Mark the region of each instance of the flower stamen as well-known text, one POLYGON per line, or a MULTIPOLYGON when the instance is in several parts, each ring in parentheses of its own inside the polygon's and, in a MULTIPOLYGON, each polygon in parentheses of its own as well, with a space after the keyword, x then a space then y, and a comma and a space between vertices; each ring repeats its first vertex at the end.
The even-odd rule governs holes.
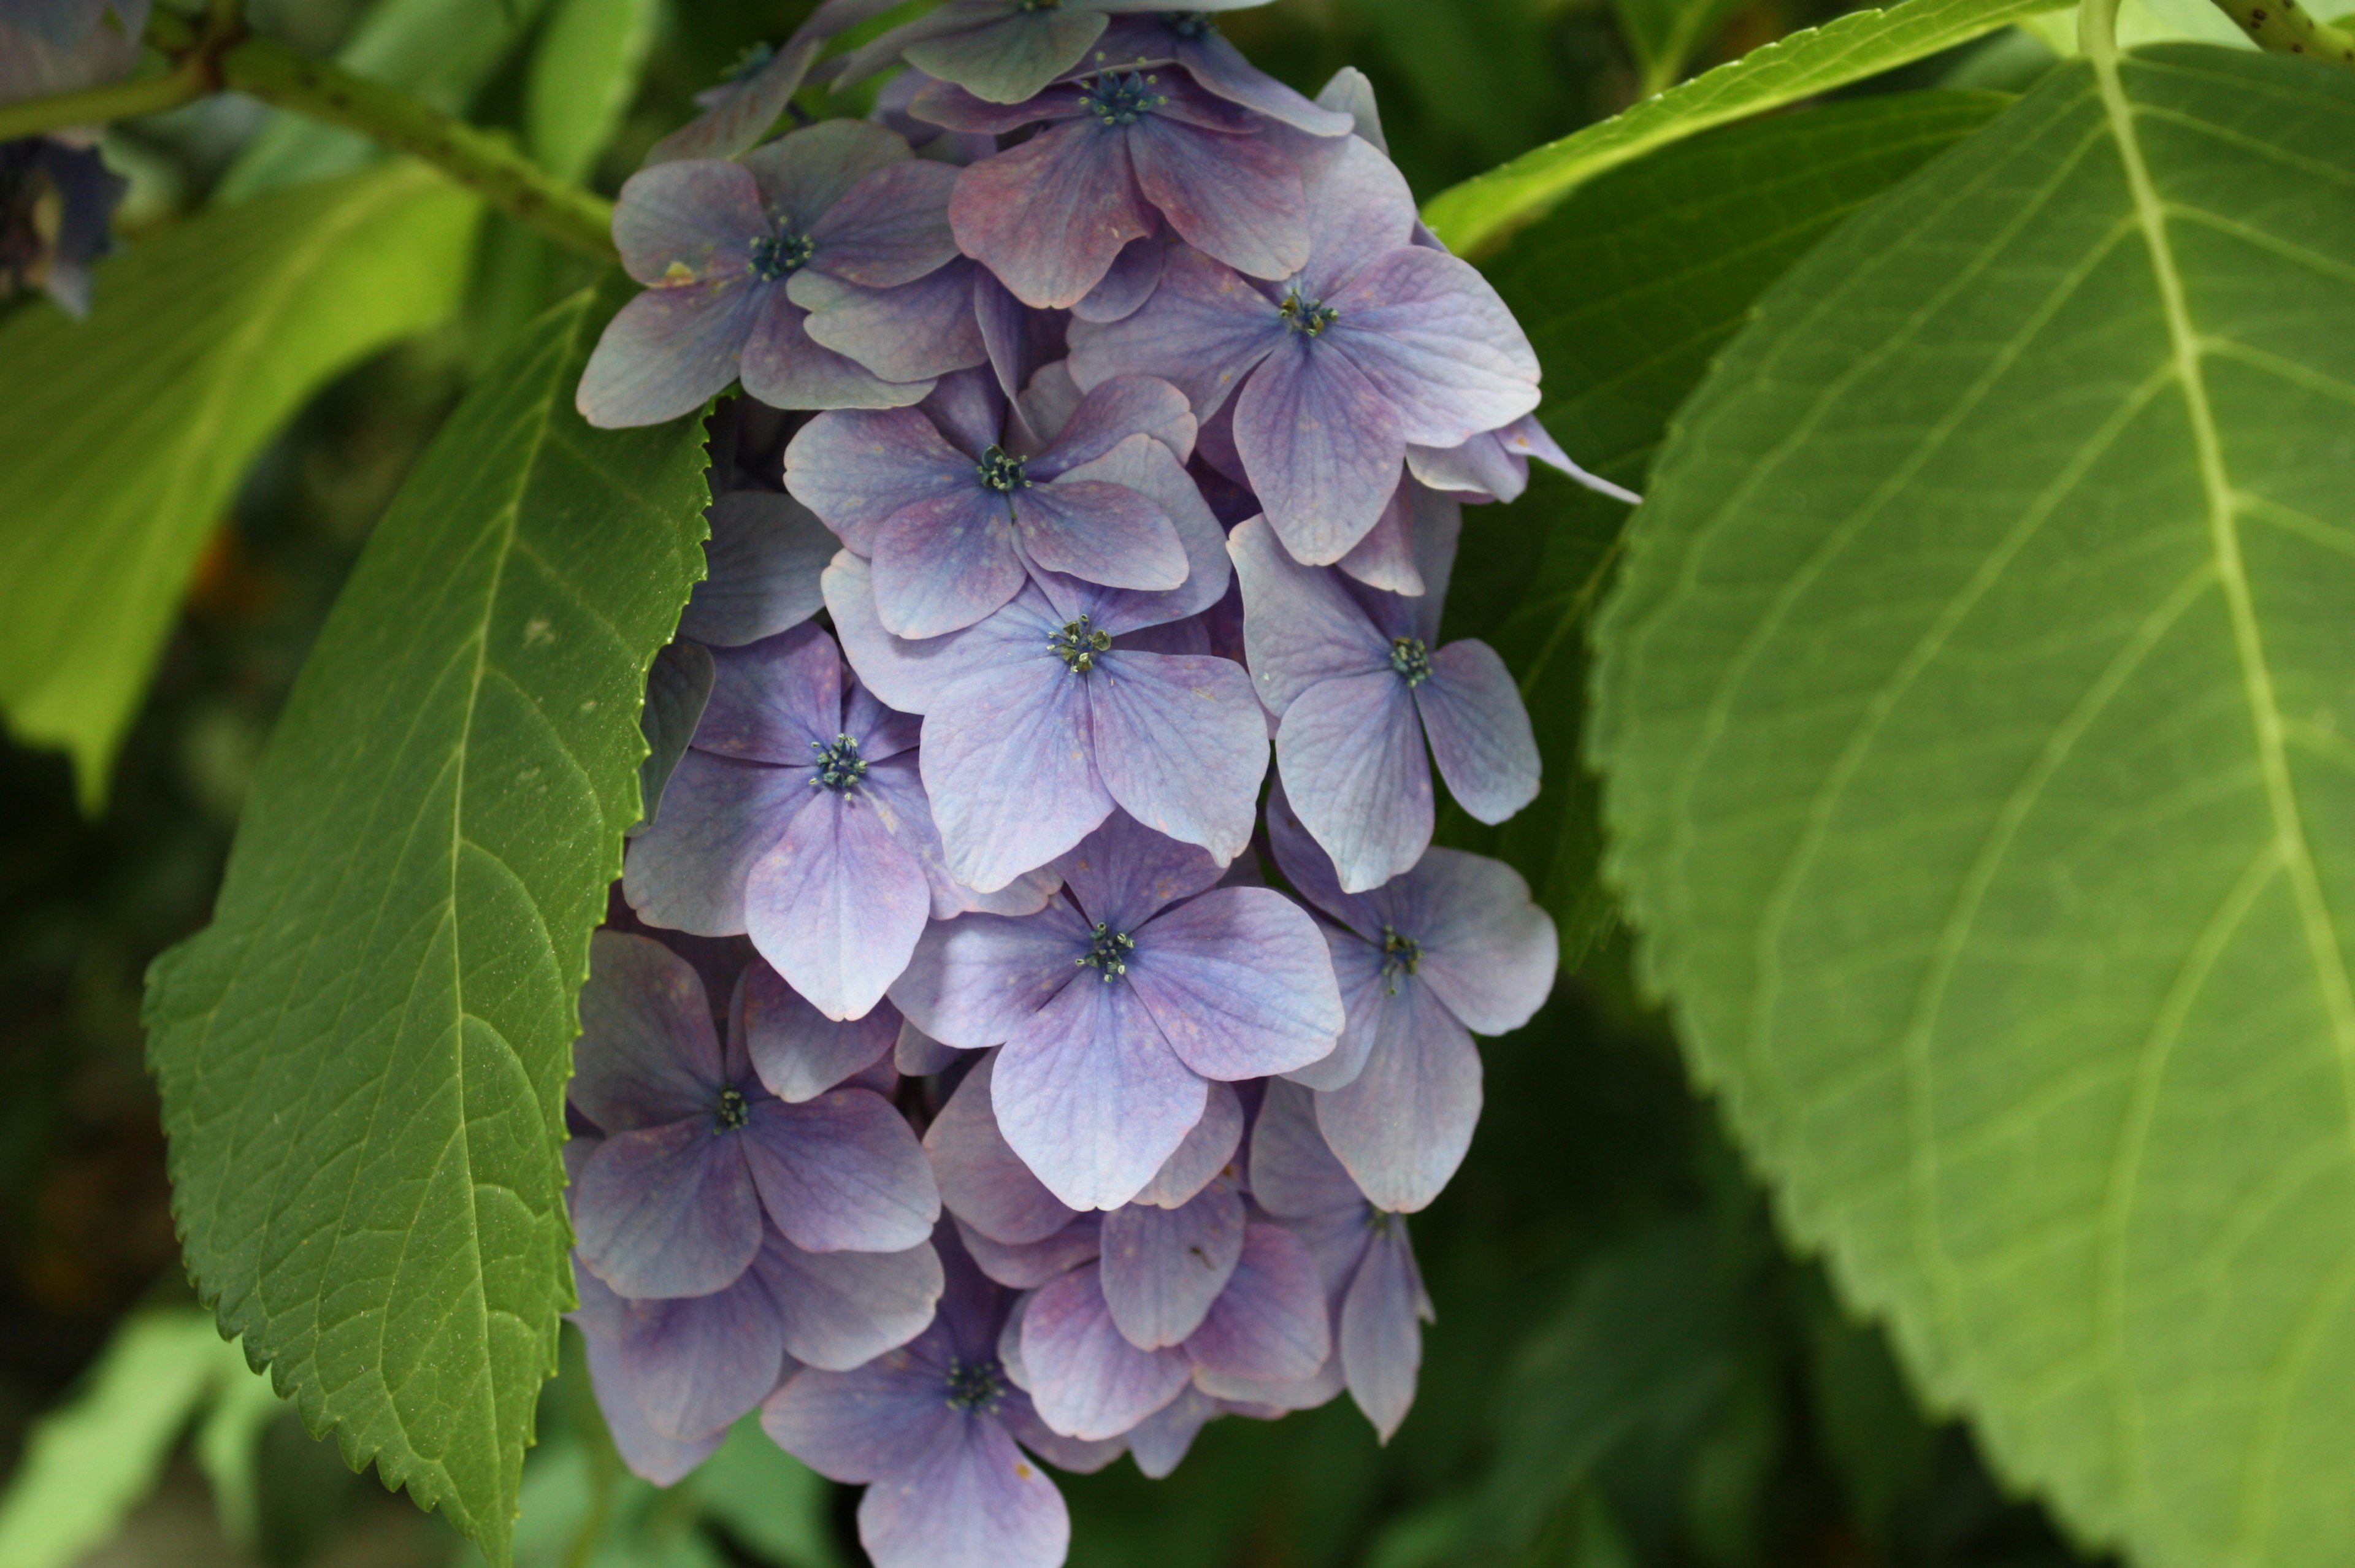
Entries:
POLYGON ((1312 338, 1318 336, 1338 320, 1339 312, 1319 300, 1303 300, 1297 290, 1293 290, 1279 305, 1279 313, 1290 328, 1312 338))
POLYGON ((1108 983, 1126 973, 1126 955, 1135 950, 1134 939, 1127 933, 1112 932, 1104 923, 1097 923, 1093 929, 1091 950, 1075 960, 1075 965, 1099 969, 1102 981, 1108 983))
POLYGON ((859 756, 859 741, 847 733, 839 733, 832 743, 813 741, 808 743, 817 754, 817 772, 810 781, 813 786, 829 789, 845 795, 851 794, 864 776, 869 764, 859 756))
POLYGON ((1065 663, 1071 675, 1086 675, 1093 669, 1100 656, 1111 649, 1114 640, 1109 633, 1091 626, 1089 615, 1084 614, 1066 624, 1049 638, 1049 647, 1065 663))
POLYGON ((1433 671, 1430 652, 1423 639, 1408 636, 1391 638, 1390 660, 1392 669, 1405 679, 1412 689, 1431 677, 1433 671))
POLYGON ((1382 927, 1384 961, 1380 973, 1385 983, 1387 995, 1398 995, 1398 976, 1402 973, 1412 977, 1417 971, 1423 954, 1421 944, 1415 939, 1401 934, 1387 923, 1382 927))

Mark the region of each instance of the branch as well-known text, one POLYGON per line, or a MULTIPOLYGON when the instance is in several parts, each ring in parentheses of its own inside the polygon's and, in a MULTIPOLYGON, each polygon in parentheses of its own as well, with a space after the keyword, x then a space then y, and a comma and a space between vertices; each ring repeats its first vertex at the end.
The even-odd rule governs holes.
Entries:
POLYGON ((2216 5, 2265 50, 2300 55, 2341 66, 2355 65, 2355 35, 2315 16, 2298 6, 2296 0, 2212 0, 2216 5))
POLYGON ((212 0, 201 20, 158 6, 152 11, 144 40, 174 63, 162 74, 0 106, 0 141, 170 110, 216 91, 233 91, 357 133, 432 165, 518 220, 601 262, 613 261, 610 201, 546 172, 502 137, 477 129, 406 94, 247 32, 238 0, 212 0))

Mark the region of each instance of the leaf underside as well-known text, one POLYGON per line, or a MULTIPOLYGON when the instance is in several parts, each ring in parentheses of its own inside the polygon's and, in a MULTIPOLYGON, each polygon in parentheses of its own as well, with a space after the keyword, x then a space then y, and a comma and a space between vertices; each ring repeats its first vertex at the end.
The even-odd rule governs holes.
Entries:
POLYGON ((46 305, 30 307, 0 326, 0 468, 9 490, 0 518, 0 710, 18 741, 70 752, 86 807, 101 802, 113 753, 136 711, 202 548, 255 453, 327 379, 372 352, 445 319, 461 297, 478 208, 474 198, 420 165, 401 165, 200 216, 134 246, 101 267, 92 316, 80 323, 46 305))
POLYGON ((2080 1531, 2154 1568, 2339 1564, 2355 1553, 2355 79, 2291 59, 2175 45, 2127 58, 2113 78, 2077 61, 1840 231, 1774 289, 1670 435, 1599 637, 1594 759, 1606 774, 1613 870, 1699 1072, 1720 1093, 1802 1243, 1825 1247, 1851 1298, 1885 1316, 1935 1398, 1969 1410, 2004 1471, 2051 1496, 2080 1531))
POLYGON ((2055 8, 2055 0, 1909 0, 1887 9, 1852 12, 1817 28, 1801 30, 1639 102, 1622 113, 1540 147, 1440 193, 1424 207, 1424 220, 1457 252, 1477 253, 1544 212, 1572 189, 1612 168, 1715 126, 1802 101, 1972 40, 2033 14, 2055 8))
POLYGON ((562 1100, 590 939, 638 806, 639 710, 647 667, 703 570, 705 487, 699 421, 620 433, 590 430, 572 409, 573 389, 609 306, 583 295, 545 316, 449 419, 372 539, 298 682, 253 790, 212 927, 161 958, 149 977, 150 1060, 162 1085, 176 1214, 198 1288, 317 1432, 335 1427, 346 1456, 448 1515, 503 1563, 537 1391, 556 1366, 558 1314, 572 1303, 561 1193, 562 1100))
MULTIPOLYGON (((1518 236, 1485 271, 1528 330, 1545 369, 1544 423, 1583 464, 1639 491, 1672 411, 1694 389, 1761 293, 1844 219, 1994 115, 2007 101, 1996 93, 1917 92, 1867 97, 1721 129, 1603 176, 1518 236)), ((1578 752, 1585 712, 1587 623, 1611 574, 1630 508, 1539 469, 1532 492, 1513 507, 1469 509, 1466 543, 1450 586, 1446 637, 1481 636, 1497 647, 1518 679, 1539 740, 1548 784, 1537 800, 1499 828, 1451 815, 1448 841, 1504 858, 1523 873, 1557 923, 1564 969, 1574 969, 1614 921, 1614 904, 1597 880, 1602 841, 1596 784, 1578 752)))

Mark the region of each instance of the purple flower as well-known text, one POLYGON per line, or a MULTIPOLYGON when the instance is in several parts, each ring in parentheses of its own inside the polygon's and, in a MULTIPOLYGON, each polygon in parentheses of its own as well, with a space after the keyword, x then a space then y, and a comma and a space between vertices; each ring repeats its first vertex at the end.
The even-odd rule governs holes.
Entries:
POLYGON ((871 559, 877 614, 885 629, 902 638, 930 637, 972 625, 1006 603, 1026 581, 1028 562, 1104 586, 1151 591, 1175 590, 1185 582, 1190 564, 1175 524, 1156 502, 1126 486, 1093 476, 1120 443, 1164 441, 1178 463, 1190 453, 1195 425, 1185 397, 1168 383, 1144 378, 1115 379, 1082 401, 1052 443, 1034 452, 1021 432, 1005 430, 1005 400, 986 371, 949 377, 921 409, 825 412, 798 432, 786 451, 786 485, 854 550, 871 559))
POLYGON ((1243 108, 1207 92, 1181 71, 1104 72, 1007 108, 943 83, 923 90, 911 107, 917 116, 958 131, 1009 132, 1039 121, 1050 126, 1009 151, 973 165, 959 176, 949 208, 959 248, 988 267, 1018 298, 1038 308, 1073 306, 1103 282, 1125 244, 1156 233, 1163 221, 1198 250, 1253 278, 1284 279, 1301 270, 1311 254, 1302 177, 1290 157, 1260 133, 1263 122, 1243 108))
POLYGON ((1413 1211, 1427 1206, 1454 1174, 1468 1147, 1481 1104, 1481 1065, 1470 1033, 1501 1034, 1524 1025, 1550 993, 1559 958, 1553 921, 1531 901, 1524 879, 1501 862, 1459 851, 1431 848, 1412 869, 1367 893, 1348 894, 1278 788, 1269 800, 1269 831, 1278 863, 1297 891, 1347 928, 1327 931, 1348 1020, 1333 1056, 1292 1075, 1316 1092, 1316 1116, 1327 1142, 1365 1194, 1383 1211, 1413 1211))
POLYGON ((1267 1211, 1284 1220, 1308 1244, 1337 1312, 1339 1363, 1353 1399, 1386 1444, 1408 1413, 1414 1396, 1420 1360, 1422 1324, 1436 1317, 1420 1279, 1405 1218, 1370 1205, 1325 1144, 1306 1090, 1281 1082, 1270 1084, 1253 1131, 1251 1156, 1254 1198, 1267 1211))
POLYGON ((1049 888, 1044 879, 1016 880, 988 899, 956 885, 946 869, 919 776, 916 720, 888 710, 845 673, 837 645, 820 628, 805 624, 746 648, 716 650, 714 688, 691 746, 669 778, 657 822, 630 845, 623 893, 642 916, 655 924, 712 937, 744 933, 793 988, 829 1019, 858 1018, 875 1006, 906 962, 927 920, 982 906, 1014 914, 1038 909, 1049 888))
POLYGON ((1118 1445, 1091 1445, 1062 1440, 1039 1421, 1028 1398, 1010 1382, 996 1352, 1007 1299, 950 1243, 942 1246, 948 1282, 932 1325, 911 1343, 851 1371, 801 1371, 765 1402, 762 1427, 779 1445, 829 1478, 869 1488, 858 1509, 859 1540, 878 1568, 1059 1568, 1069 1543, 1069 1519, 1059 1492, 1018 1443, 1073 1470, 1098 1467, 1118 1455, 1118 1445))
POLYGON ((1209 16, 1202 11, 1162 10, 1145 15, 1124 15, 1113 22, 1086 57, 1085 69, 1092 75, 1110 69, 1139 69, 1173 64, 1185 69, 1199 84, 1219 97, 1314 135, 1331 136, 1351 133, 1356 123, 1351 113, 1318 105, 1254 66, 1220 33, 1209 16))
POLYGON ((1218 524, 1168 451, 1150 442, 1124 443, 1096 466, 1101 476, 1146 495, 1176 523, 1191 563, 1185 586, 1164 593, 1107 589, 1041 571, 1004 607, 969 629, 924 641, 894 638, 879 623, 868 564, 846 550, 825 577, 828 608, 860 677, 895 708, 924 714, 922 773, 952 877, 988 891, 1067 851, 1118 806, 1156 831, 1207 848, 1223 863, 1247 845, 1267 754, 1266 727, 1241 666, 1210 656, 1199 625, 1174 624, 1219 602, 1230 580, 1218 524))
POLYGON ((1583 486, 1631 505, 1639 505, 1642 496, 1583 469, 1569 457, 1532 413, 1497 430, 1476 435, 1455 447, 1443 450, 1410 445, 1406 461, 1415 479, 1433 489, 1505 502, 1515 500, 1527 488, 1529 461, 1533 458, 1556 469, 1583 486))
POLYGON ((23 289, 39 288, 71 315, 86 315, 91 301, 93 262, 111 248, 109 229, 112 211, 129 187, 127 181, 106 169, 96 148, 77 148, 44 137, 0 143, 0 301, 23 289))
POLYGON ((1207 1112, 1209 1079, 1231 1082, 1294 1071, 1327 1055, 1344 1019, 1327 952, 1311 919, 1281 895, 1262 887, 1216 887, 1222 867, 1201 850, 1146 830, 1124 815, 1114 817, 1054 864, 1066 886, 1039 914, 1018 919, 974 915, 931 928, 892 994, 903 1012, 936 1040, 971 1049, 1003 1043, 990 1087, 990 1104, 1005 1140, 1059 1201, 1074 1210, 1118 1208, 1148 1186, 1207 1112))
MULTIPOLYGON (((1239 526, 1229 540, 1244 596, 1244 641, 1254 686, 1269 712, 1277 717, 1276 754, 1284 789, 1309 832, 1335 860, 1342 888, 1354 893, 1376 887, 1418 862, 1430 840, 1434 810, 1424 741, 1455 799, 1476 819, 1493 824, 1512 816, 1537 794, 1540 763, 1527 712, 1503 660, 1487 644, 1468 638, 1434 648, 1444 570, 1425 566, 1429 590, 1418 600, 1354 589, 1331 571, 1302 566, 1280 547, 1263 520, 1239 526)), ((1452 558, 1453 539, 1418 539, 1427 561, 1452 558)))
POLYGON ((1242 1205, 1230 1184, 1221 1181, 1179 1211, 1122 1209, 1105 1218, 1103 1261, 1083 1265, 1041 1287, 1026 1304, 1019 1329, 1021 1370, 1040 1418, 1055 1430, 1083 1439, 1103 1439, 1126 1433, 1175 1401, 1189 1384, 1224 1380, 1278 1384, 1312 1377, 1330 1358, 1332 1344, 1328 1305, 1316 1259, 1304 1242, 1278 1224, 1244 1223, 1242 1205), (1112 1235, 1125 1214, 1137 1221, 1128 1237, 1112 1235), (1156 1343, 1139 1344, 1139 1328, 1156 1343), (1198 1277, 1213 1272, 1215 1285, 1198 1277))
POLYGON ((1444 252, 1413 243, 1415 211, 1402 177, 1369 144, 1354 136, 1310 145, 1305 158, 1310 255, 1303 270, 1282 283, 1259 283, 1188 249, 1172 252, 1151 300, 1121 321, 1073 324, 1071 368, 1082 388, 1120 374, 1157 374, 1184 389, 1205 421, 1233 393, 1235 443, 1243 468, 1276 533, 1297 559, 1318 565, 1338 560, 1372 527, 1395 491, 1410 444, 1445 449, 1518 419, 1538 404, 1539 363, 1509 311, 1475 268, 1444 252))
POLYGON ((703 1456, 694 1448, 717 1440, 735 1420, 758 1406, 783 1378, 804 1364, 847 1371, 908 1342, 930 1324, 944 1282, 939 1258, 929 1242, 901 1253, 806 1253, 771 1230, 751 1267, 717 1294, 689 1298, 636 1301, 618 1296, 584 1267, 575 1272, 581 1305, 572 1317, 588 1339, 595 1392, 620 1442, 625 1429, 655 1440, 622 1446, 634 1469, 666 1485, 675 1450, 688 1468, 703 1456))
POLYGON ((938 1190, 914 1136, 885 1099, 866 1089, 837 1089, 797 1105, 773 1097, 751 1068, 741 1022, 731 1025, 723 1053, 700 978, 687 962, 650 938, 601 931, 592 941, 592 971, 581 1000, 583 1026, 570 1104, 605 1136, 578 1165, 573 1202, 580 1256, 615 1293, 638 1299, 711 1296, 737 1280, 754 1261, 769 1221, 804 1252, 900 1253, 922 1243, 939 1212, 938 1190))
POLYGON ((912 158, 903 141, 877 124, 835 120, 798 131, 749 153, 741 163, 697 157, 644 168, 624 185, 613 224, 625 269, 647 288, 610 323, 584 374, 577 401, 591 423, 608 426, 654 423, 694 411, 740 376, 749 394, 778 409, 906 406, 930 391, 930 378, 982 361, 985 352, 971 311, 971 277, 959 266, 944 208, 957 170, 912 158), (821 343, 809 321, 812 307, 847 308, 860 301, 873 307, 852 336, 821 343), (894 357, 891 380, 857 360, 868 342, 918 350, 920 365, 894 357), (913 322, 932 324, 922 336, 900 329, 913 322))
MULTIPOLYGON (((881 36, 847 59, 841 77, 844 83, 861 80, 897 59, 993 102, 1010 103, 1026 100, 1081 63, 1107 27, 1107 14, 1166 10, 1167 0, 951 0, 935 11, 881 36)), ((1222 11, 1264 5, 1267 0, 1199 0, 1195 11, 1222 11)))

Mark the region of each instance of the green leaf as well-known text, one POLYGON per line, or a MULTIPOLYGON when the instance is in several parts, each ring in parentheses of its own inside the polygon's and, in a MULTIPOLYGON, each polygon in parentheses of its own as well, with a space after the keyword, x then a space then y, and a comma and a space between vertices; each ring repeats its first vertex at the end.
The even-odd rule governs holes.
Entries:
POLYGON ((629 107, 659 17, 659 0, 559 0, 534 52, 526 91, 526 144, 540 165, 564 179, 584 179, 629 107))
MULTIPOLYGON (((447 112, 462 115, 529 27, 546 0, 378 0, 335 57, 337 63, 363 78, 404 91, 447 112)), ((291 112, 276 112, 245 147, 219 182, 216 200, 239 203, 268 190, 353 172, 383 156, 382 150, 364 134, 326 126, 291 112)))
POLYGON ((264 1383, 249 1371, 236 1345, 224 1341, 207 1315, 186 1309, 140 1313, 122 1320, 77 1396, 34 1424, 23 1460, 0 1499, 0 1568, 65 1568, 107 1540, 152 1488, 166 1456, 195 1413, 218 1393, 238 1397, 264 1383))
POLYGON ((778 1447, 761 1428, 756 1413, 739 1420, 720 1446, 687 1482, 709 1519, 719 1523, 741 1548, 777 1568, 839 1568, 841 1555, 836 1545, 829 1516, 834 1492, 832 1485, 778 1447))
MULTIPOLYGON (((1717 131, 1610 174, 1581 189, 1488 264, 1488 274, 1529 331, 1546 371, 1542 419, 1571 453, 1604 475, 1639 490, 1670 414, 1698 384, 1759 294, 1847 216, 1990 118, 2008 101, 1994 93, 1921 92, 1862 98, 1717 131)), ((1628 507, 1540 472, 1532 492, 1511 508, 1474 508, 1450 598, 1448 635, 1480 635, 1496 645, 1519 680, 1540 744, 1549 785, 1530 806, 1497 830, 1451 819, 1451 841, 1502 856, 1521 870, 1558 923, 1565 967, 1575 967, 1612 923, 1614 905, 1596 880, 1602 843, 1596 786, 1579 752, 1585 709, 1587 620, 1614 564, 1628 507)))
POLYGON ((1634 529, 1621 592, 1601 621, 1595 758, 1606 769, 1614 868, 1693 1061, 1778 1189, 1791 1234, 1825 1250, 1850 1298, 1891 1321, 1901 1350, 1936 1400, 1971 1413, 2000 1472, 2052 1498, 2087 1540, 2123 1546, 2145 1567, 2320 1568, 2355 1555, 2348 1413, 2355 1404, 2355 1003, 2349 979, 2355 888, 2355 77, 2292 59, 2180 45, 2062 67, 1992 125, 1854 221, 1780 283, 1678 422, 1634 529))
POLYGON ((1477 253, 1548 209, 1571 190, 1609 169, 1711 127, 1778 108, 1923 58, 2053 6, 2053 0, 1907 0, 1887 10, 1855 11, 1818 28, 1795 33, 1642 102, 1610 119, 1553 142, 1441 193, 1425 206, 1424 219, 1458 252, 1477 253))
POLYGON ((324 381, 370 353, 442 320, 455 308, 478 208, 473 198, 422 168, 407 164, 197 218, 132 247, 101 267, 92 316, 80 324, 45 305, 28 308, 0 325, 0 473, 8 475, 8 503, 0 515, 0 710, 20 742, 69 751, 87 806, 102 801, 112 758, 140 702, 200 551, 253 455, 324 381))
POLYGON ((1652 97, 1678 80, 1689 60, 1746 2, 1742 0, 1614 0, 1614 8, 1639 69, 1638 91, 1642 97, 1652 97))
POLYGON ((573 410, 574 387, 611 304, 581 295, 549 315, 451 416, 373 537, 297 684, 255 783, 212 927, 160 959, 149 977, 150 1061, 161 1082, 178 1222, 199 1290, 299 1404, 312 1431, 336 1428, 345 1456, 448 1514, 503 1564, 537 1391, 556 1364, 558 1316, 571 1301, 559 1153, 577 996, 626 827, 638 817, 639 710, 648 666, 703 571, 704 454, 698 421, 623 432, 590 430, 573 410))

